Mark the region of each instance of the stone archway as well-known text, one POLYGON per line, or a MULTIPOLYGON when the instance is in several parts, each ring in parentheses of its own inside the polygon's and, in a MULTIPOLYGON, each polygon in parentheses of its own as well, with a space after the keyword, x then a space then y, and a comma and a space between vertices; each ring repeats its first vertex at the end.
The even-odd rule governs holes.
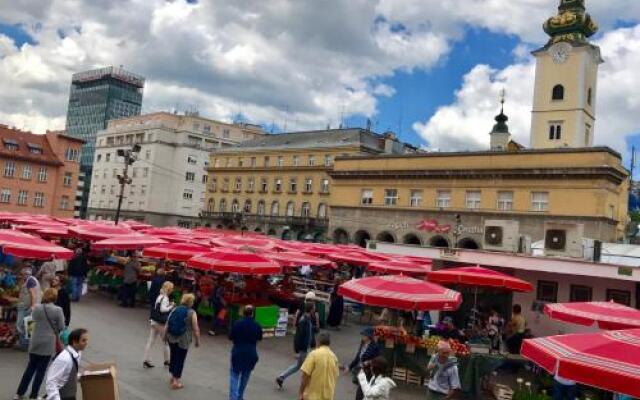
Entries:
POLYGON ((333 235, 333 242, 336 244, 348 244, 349 242, 349 235, 347 231, 342 228, 338 228, 334 230, 333 235))
POLYGON ((396 243, 396 240, 393 234, 387 231, 379 232, 375 239, 380 242, 387 243, 396 243))
POLYGON ((277 234, 276 229, 272 228, 268 230, 267 235, 270 236, 277 236, 277 234))
POLYGON ((436 235, 429 239, 429 245, 432 247, 446 248, 450 247, 450 245, 448 239, 440 235, 436 235))
POLYGON ((217 226, 216 224, 216 229, 223 229, 223 225, 219 224, 217 226))
POLYGON ((463 249, 473 249, 475 250, 480 249, 480 245, 478 244, 476 240, 466 237, 468 238, 463 238, 458 241, 457 247, 463 249))
POLYGON ((293 233, 291 230, 287 229, 283 231, 281 237, 282 240, 292 240, 293 233))
POLYGON ((371 236, 369 232, 365 230, 359 230, 354 234, 354 238, 353 240, 355 244, 361 247, 366 248, 367 244, 367 241, 371 240, 371 236))
POLYGON ((259 227, 256 227, 254 230, 254 232, 261 233, 262 231, 263 230, 259 227))
POLYGON ((248 231, 248 227, 244 226, 242 226, 241 229, 241 231, 246 232, 244 231, 248 231))
POLYGON ((420 237, 413 233, 409 233, 404 236, 403 241, 404 244, 415 245, 422 245, 422 241, 421 241, 420 237))

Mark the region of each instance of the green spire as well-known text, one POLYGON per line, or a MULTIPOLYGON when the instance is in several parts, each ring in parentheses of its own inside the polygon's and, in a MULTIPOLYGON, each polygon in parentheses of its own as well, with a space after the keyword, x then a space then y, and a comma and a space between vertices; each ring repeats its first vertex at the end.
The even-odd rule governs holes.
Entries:
POLYGON ((492 131, 490 132, 491 136, 493 134, 505 133, 509 134, 509 129, 507 124, 508 118, 504 113, 505 93, 504 88, 501 92, 501 109, 500 113, 495 118, 496 123, 493 127, 492 131))
POLYGON ((587 39, 598 31, 598 26, 596 23, 586 11, 584 0, 561 0, 558 9, 558 15, 549 18, 543 25, 544 30, 550 37, 548 45, 562 41, 577 44, 582 44, 587 43, 587 39))

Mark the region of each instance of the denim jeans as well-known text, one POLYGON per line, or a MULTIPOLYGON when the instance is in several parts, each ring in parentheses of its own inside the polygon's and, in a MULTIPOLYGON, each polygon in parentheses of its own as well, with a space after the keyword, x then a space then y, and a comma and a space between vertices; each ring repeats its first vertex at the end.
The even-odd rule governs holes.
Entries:
POLYGON ((578 392, 577 394, 578 389, 577 385, 564 385, 554 380, 553 385, 553 400, 576 400, 578 392))
POLYGON ((288 367, 283 373, 281 373, 279 377, 281 377, 283 381, 284 380, 285 380, 290 376, 299 371, 307 356, 307 352, 306 351, 302 351, 297 354, 296 358, 296 362, 288 367))
POLYGON ((17 391, 16 394, 20 396, 24 396, 33 378, 33 382, 30 397, 32 399, 36 399, 44 378, 51 356, 38 355, 29 353, 29 361, 26 369, 24 372, 17 391))
POLYGON ((229 400, 243 400, 243 396, 249 380, 252 371, 234 371, 232 367, 230 370, 230 383, 229 400))
POLYGON ((169 343, 170 351, 170 361, 169 370, 172 376, 177 379, 181 378, 187 354, 187 349, 181 349, 177 343, 169 343))
POLYGON ((71 300, 75 302, 79 301, 82 293, 82 288, 84 280, 84 277, 80 276, 70 276, 71 286, 72 291, 71 296, 71 300))

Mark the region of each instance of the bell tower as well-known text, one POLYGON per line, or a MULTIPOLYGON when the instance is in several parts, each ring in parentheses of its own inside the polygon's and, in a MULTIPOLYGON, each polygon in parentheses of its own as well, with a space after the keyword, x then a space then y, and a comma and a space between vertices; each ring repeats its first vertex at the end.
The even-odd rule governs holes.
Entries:
POLYGON ((530 143, 531 148, 553 148, 564 147, 575 148, 592 146, 595 119, 598 67, 603 62, 599 47, 590 43, 587 39, 597 32, 598 27, 586 10, 584 0, 560 0, 557 15, 551 17, 544 23, 543 28, 550 38, 546 45, 532 53, 536 58, 536 67, 530 143))

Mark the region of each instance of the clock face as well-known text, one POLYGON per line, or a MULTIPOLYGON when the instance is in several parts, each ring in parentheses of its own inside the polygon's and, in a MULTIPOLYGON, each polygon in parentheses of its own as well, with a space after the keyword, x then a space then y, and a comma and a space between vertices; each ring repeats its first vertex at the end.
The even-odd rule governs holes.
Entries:
POLYGON ((563 42, 552 45, 549 49, 549 53, 556 64, 562 64, 566 62, 572 49, 572 47, 570 44, 563 42))

